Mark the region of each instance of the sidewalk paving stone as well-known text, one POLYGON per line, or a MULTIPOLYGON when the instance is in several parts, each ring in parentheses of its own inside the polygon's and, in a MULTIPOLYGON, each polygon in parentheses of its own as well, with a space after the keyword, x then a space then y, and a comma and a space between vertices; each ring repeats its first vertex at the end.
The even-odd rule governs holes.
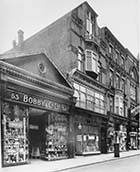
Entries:
POLYGON ((102 154, 98 155, 82 156, 76 156, 75 158, 69 159, 60 160, 52 161, 45 161, 37 159, 31 161, 31 163, 26 165, 15 166, 11 167, 7 167, 0 169, 0 172, 37 172, 55 172, 62 171, 66 169, 69 169, 76 168, 89 165, 106 162, 107 161, 118 160, 124 158, 133 156, 140 155, 140 150, 133 150, 125 152, 120 152, 120 157, 114 157, 114 153, 102 154))

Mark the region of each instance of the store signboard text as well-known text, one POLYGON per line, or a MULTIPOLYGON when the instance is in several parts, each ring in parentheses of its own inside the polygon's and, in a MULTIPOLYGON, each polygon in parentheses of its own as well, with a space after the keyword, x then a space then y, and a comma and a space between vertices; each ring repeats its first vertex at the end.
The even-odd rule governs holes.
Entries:
POLYGON ((7 94, 7 98, 15 101, 22 102, 27 104, 34 105, 38 106, 43 107, 46 109, 55 110, 55 111, 64 112, 68 112, 69 110, 69 106, 64 104, 59 103, 49 100, 41 98, 36 96, 28 95, 23 93, 19 93, 11 91, 8 91, 7 94))

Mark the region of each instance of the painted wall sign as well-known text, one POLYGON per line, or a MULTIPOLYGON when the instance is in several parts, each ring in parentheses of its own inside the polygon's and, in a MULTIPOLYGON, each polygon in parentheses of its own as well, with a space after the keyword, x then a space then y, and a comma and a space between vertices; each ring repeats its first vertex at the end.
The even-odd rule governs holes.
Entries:
POLYGON ((44 99, 38 96, 39 97, 35 96, 26 94, 18 92, 16 92, 12 90, 8 90, 6 93, 6 98, 10 100, 13 100, 19 102, 25 103, 29 105, 33 105, 45 108, 46 109, 62 112, 69 112, 69 106, 64 104, 55 102, 50 100, 44 99))

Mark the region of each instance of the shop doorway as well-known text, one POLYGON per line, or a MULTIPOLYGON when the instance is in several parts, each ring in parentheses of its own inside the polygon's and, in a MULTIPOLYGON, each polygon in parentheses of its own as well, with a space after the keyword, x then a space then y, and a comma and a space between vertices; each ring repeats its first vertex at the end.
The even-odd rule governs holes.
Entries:
POLYGON ((29 155, 30 159, 41 159, 41 155, 43 150, 44 150, 45 140, 45 125, 44 114, 45 116, 46 111, 33 108, 30 108, 29 113, 29 155))
POLYGON ((107 132, 106 128, 101 128, 101 153, 107 153, 107 138, 106 140, 107 136, 107 132))

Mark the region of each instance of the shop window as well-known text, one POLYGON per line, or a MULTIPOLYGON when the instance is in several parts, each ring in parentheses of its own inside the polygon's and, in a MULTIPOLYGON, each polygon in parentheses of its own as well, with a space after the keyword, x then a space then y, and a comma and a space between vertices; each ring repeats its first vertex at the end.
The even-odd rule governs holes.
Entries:
POLYGON ((45 151, 44 158, 48 160, 52 160, 66 158, 68 157, 68 147, 67 149, 68 141, 67 143, 68 137, 68 120, 66 115, 61 114, 53 112, 45 116, 45 135, 46 133, 45 151))
POLYGON ((22 107, 15 104, 7 103, 8 102, 3 102, 2 107, 2 124, 3 132, 2 136, 3 154, 3 166, 8 166, 18 164, 27 163, 29 160, 29 152, 28 141, 27 132, 28 122, 27 124, 28 109, 27 109, 22 106, 22 107))
POLYGON ((91 153, 89 154, 94 153, 92 154, 96 153, 100 153, 99 146, 99 133, 98 128, 91 125, 85 124, 81 124, 79 125, 79 123, 76 127, 76 154, 81 154, 85 155, 91 153), (81 126, 82 127, 79 127, 77 126, 81 126))

